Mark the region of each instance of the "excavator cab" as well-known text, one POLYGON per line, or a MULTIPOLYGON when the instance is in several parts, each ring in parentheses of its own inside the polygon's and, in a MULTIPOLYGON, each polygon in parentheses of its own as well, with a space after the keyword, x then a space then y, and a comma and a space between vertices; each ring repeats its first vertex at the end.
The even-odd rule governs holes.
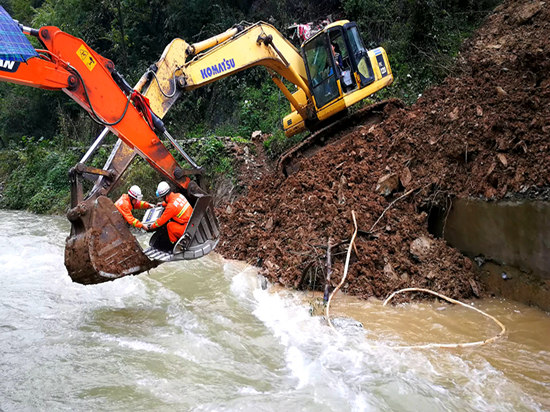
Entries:
POLYGON ((318 35, 303 46, 303 50, 307 64, 308 75, 310 82, 312 93, 314 97, 316 106, 318 108, 322 107, 340 97, 341 93, 338 83, 337 65, 331 50, 329 39, 326 35, 318 35))
MULTIPOLYGON (((365 97, 367 97, 360 91, 379 80, 383 88, 387 85, 387 76, 391 77, 391 71, 385 51, 380 48, 369 51, 365 48, 356 23, 344 20, 333 23, 329 25, 302 45, 302 52, 306 65, 306 69, 316 108, 320 121, 324 117, 323 112, 333 105, 348 107, 365 97), (373 62, 376 62, 377 72, 373 69, 373 62)), ((330 114, 335 111, 329 109, 330 114)))
MULTIPOLYGON (((301 50, 314 107, 314 118, 305 119, 296 109, 296 105, 291 104, 291 113, 282 120, 286 136, 291 136, 307 128, 311 131, 315 131, 326 125, 324 121, 339 113, 345 113, 346 109, 392 83, 393 77, 387 55, 384 49, 380 47, 370 50, 366 49, 356 23, 345 20, 341 20, 330 24, 302 44, 301 50)), ((306 104, 306 95, 299 90, 292 95, 298 103, 306 104)))

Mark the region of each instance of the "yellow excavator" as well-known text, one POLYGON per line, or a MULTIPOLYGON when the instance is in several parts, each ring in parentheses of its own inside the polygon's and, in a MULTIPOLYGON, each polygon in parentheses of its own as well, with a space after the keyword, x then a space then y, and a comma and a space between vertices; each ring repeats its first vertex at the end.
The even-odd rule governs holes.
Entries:
POLYGON ((71 171, 71 207, 67 215, 72 224, 71 233, 66 242, 65 264, 72 279, 76 282, 86 284, 98 283, 145 271, 164 262, 199 258, 214 250, 219 240, 219 226, 214 214, 212 197, 201 187, 202 170, 169 133, 161 120, 182 93, 198 88, 254 66, 266 66, 275 83, 290 102, 292 112, 283 119, 283 129, 288 137, 303 131, 320 129, 352 105, 392 83, 393 77, 386 53, 382 48, 366 50, 356 24, 343 19, 330 24, 302 44, 299 51, 271 25, 261 22, 248 26, 237 25, 223 33, 198 43, 190 44, 181 39, 175 39, 166 47, 161 57, 132 88, 115 69, 111 61, 98 54, 83 42, 54 27, 43 27, 38 30, 18 25, 24 34, 36 36, 47 49, 37 50, 24 64, 8 65, 11 70, 0 70, 0 80, 53 90, 61 89, 80 104, 95 120, 107 126, 78 164, 71 171), (149 249, 142 249, 107 195, 114 189, 137 153, 191 201, 193 212, 184 234, 169 253, 156 247, 160 233, 156 233, 151 237, 149 249), (102 170, 85 165, 109 130, 120 138, 102 170), (84 197, 81 179, 91 175, 96 175, 94 187, 84 197), (177 152, 191 168, 183 169, 164 144, 177 152), (295 86, 295 90, 290 91, 282 79, 295 86))
POLYGON ((161 58, 144 76, 137 85, 149 82, 153 76, 155 80, 147 89, 153 111, 158 114, 165 113, 182 92, 198 88, 254 66, 263 66, 267 68, 274 82, 291 104, 291 113, 283 119, 283 128, 287 136, 292 136, 307 129, 314 130, 326 120, 392 83, 393 77, 386 52, 383 48, 369 50, 365 48, 356 24, 345 19, 330 24, 303 43, 299 51, 270 24, 259 22, 247 27, 237 26, 219 35, 198 43, 190 44, 181 39, 175 39, 166 47, 161 58), (281 77, 295 86, 296 90, 291 92, 284 84, 281 77))

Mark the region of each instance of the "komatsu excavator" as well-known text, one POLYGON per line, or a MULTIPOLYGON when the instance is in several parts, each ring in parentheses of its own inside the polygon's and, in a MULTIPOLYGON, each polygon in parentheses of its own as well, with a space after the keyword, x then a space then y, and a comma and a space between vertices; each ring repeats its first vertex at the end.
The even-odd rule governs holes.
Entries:
MULTIPOLYGON (((113 63, 93 50, 81 40, 51 26, 34 29, 12 22, 24 34, 37 37, 45 49, 32 49, 25 61, 0 64, 0 80, 49 90, 62 90, 81 105, 94 120, 106 127, 78 164, 70 170, 71 185, 71 208, 66 215, 72 224, 71 233, 66 242, 65 265, 73 281, 84 284, 94 284, 145 271, 168 261, 200 258, 214 249, 219 239, 219 226, 214 214, 212 198, 201 186, 202 170, 169 133, 161 120, 182 93, 195 89, 259 64, 267 68, 273 80, 291 104, 291 113, 283 119, 283 128, 288 137, 307 129, 314 130, 362 99, 391 84, 393 77, 386 53, 382 48, 366 51, 356 25, 346 20, 334 22, 305 42, 299 51, 271 25, 261 22, 247 26, 238 25, 221 34, 194 44, 176 38, 165 49, 161 57, 132 88, 116 70, 113 63), (162 252, 155 247, 158 236, 152 235, 149 249, 143 250, 108 197, 137 153, 186 196, 193 206, 193 213, 184 234, 170 253, 162 252), (85 165, 108 132, 114 133, 119 140, 102 170, 85 165), (92 190, 84 197, 81 178, 95 174, 97 178, 92 190), (164 144, 163 140, 192 167, 182 168, 164 144), (291 92, 280 78, 294 85, 297 89, 291 92)), ((0 57, 8 62, 10 56, 3 53, 0 57)))

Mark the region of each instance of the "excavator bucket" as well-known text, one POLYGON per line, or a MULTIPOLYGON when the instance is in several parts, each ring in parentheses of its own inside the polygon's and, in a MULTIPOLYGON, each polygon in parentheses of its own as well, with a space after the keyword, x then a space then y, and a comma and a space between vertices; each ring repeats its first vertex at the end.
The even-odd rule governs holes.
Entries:
MULTIPOLYGON (((144 252, 130 230, 126 222, 111 200, 105 196, 128 167, 135 155, 135 151, 119 141, 113 150, 104 169, 96 169, 79 162, 69 173, 71 180, 71 208, 67 216, 72 225, 70 236, 66 239, 65 262, 69 275, 75 282, 83 284, 94 284, 116 279, 128 275, 135 275, 148 270, 168 261, 198 259, 215 249, 219 239, 219 225, 215 216, 212 196, 207 193, 194 181, 189 182, 185 194, 194 209, 185 232, 181 239, 174 245, 169 242, 165 226, 159 229, 150 239, 150 247, 144 252), (95 186, 84 201, 81 178, 90 175, 98 176, 95 186)), ((198 181, 201 182, 200 169, 194 162, 180 147, 176 145, 195 169, 198 181)), ((142 221, 147 222, 147 215, 154 209, 150 209, 142 221)))
POLYGON ((72 225, 70 236, 66 239, 65 258, 65 265, 71 278, 75 282, 83 284, 95 284, 113 280, 124 276, 138 274, 157 266, 162 262, 150 260, 143 252, 135 237, 130 231, 127 224, 110 199, 104 196, 94 197, 79 203, 75 208, 71 209, 67 215, 72 225))

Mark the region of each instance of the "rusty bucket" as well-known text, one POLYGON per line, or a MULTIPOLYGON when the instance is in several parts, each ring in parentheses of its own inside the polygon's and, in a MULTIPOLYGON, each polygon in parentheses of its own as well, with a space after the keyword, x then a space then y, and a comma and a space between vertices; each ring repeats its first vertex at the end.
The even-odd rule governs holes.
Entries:
POLYGON ((113 280, 125 276, 138 274, 158 266, 160 262, 150 260, 145 254, 123 218, 109 198, 105 196, 101 196, 80 202, 66 214, 72 225, 70 236, 66 239, 65 258, 65 265, 72 280, 77 283, 84 284, 95 284, 113 280))

